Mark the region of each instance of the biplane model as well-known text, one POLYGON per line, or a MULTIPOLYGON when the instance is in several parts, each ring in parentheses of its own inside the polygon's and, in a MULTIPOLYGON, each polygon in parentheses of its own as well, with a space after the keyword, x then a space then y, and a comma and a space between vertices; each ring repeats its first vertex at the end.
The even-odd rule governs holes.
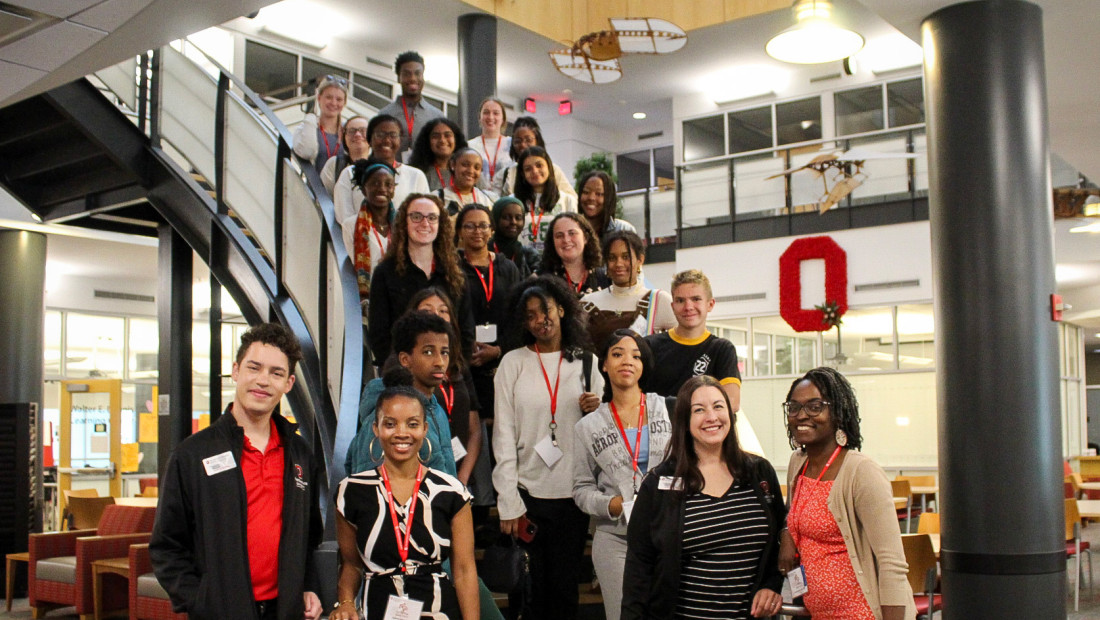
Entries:
POLYGON ((806 169, 822 179, 824 192, 817 203, 820 213, 823 214, 835 206, 865 181, 869 175, 862 170, 867 161, 879 159, 915 159, 917 154, 909 153, 879 152, 856 148, 846 151, 834 151, 820 154, 805 164, 788 169, 766 178, 772 179, 784 176, 789 178, 792 174, 806 169))
POLYGON ((569 48, 549 52, 550 59, 559 72, 578 81, 596 84, 610 83, 622 77, 622 70, 619 59, 623 54, 667 54, 678 50, 686 44, 687 35, 681 28, 665 20, 653 18, 610 18, 611 29, 584 35, 569 48))

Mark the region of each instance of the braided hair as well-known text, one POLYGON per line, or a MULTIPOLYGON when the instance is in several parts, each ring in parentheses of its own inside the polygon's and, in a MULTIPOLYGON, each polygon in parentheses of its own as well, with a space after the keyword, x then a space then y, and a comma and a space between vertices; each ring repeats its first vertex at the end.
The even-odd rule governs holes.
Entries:
MULTIPOLYGON (((811 370, 793 382, 785 399, 789 401, 796 387, 804 381, 808 381, 817 388, 824 400, 829 402, 829 412, 836 428, 844 431, 848 439, 846 447, 857 450, 861 449, 860 419, 858 403, 853 387, 843 374, 831 367, 819 367, 811 370)), ((803 449, 793 440, 793 435, 788 424, 787 433, 791 449, 803 449)))

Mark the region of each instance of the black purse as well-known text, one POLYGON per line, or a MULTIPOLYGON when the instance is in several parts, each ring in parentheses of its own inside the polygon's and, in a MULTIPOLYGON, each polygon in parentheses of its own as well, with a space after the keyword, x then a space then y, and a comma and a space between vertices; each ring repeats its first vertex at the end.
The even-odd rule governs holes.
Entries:
POLYGON ((478 575, 490 591, 501 593, 511 593, 525 589, 529 581, 530 567, 528 552, 508 536, 501 536, 498 541, 484 550, 483 558, 477 562, 478 575))

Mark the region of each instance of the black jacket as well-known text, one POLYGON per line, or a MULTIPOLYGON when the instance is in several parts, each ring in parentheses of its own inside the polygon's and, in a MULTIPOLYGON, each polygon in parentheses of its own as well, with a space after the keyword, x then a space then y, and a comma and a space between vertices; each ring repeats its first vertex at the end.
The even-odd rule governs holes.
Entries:
MULTIPOLYGON (((160 498, 149 549, 150 558, 158 580, 170 596, 175 611, 188 613, 191 619, 256 619, 247 548, 247 493, 240 465, 245 433, 230 412, 231 405, 216 423, 184 440, 174 452, 161 482, 160 498), (208 476, 202 460, 231 451, 236 467, 208 476)), ((303 590, 317 591, 317 587, 306 587, 306 578, 315 575, 310 564, 313 549, 319 544, 323 533, 319 499, 319 471, 305 440, 295 433, 297 426, 276 413, 272 416, 284 447, 284 492, 278 578, 278 619, 300 620, 304 615, 303 590)))
MULTIPOLYGON (((649 472, 642 482, 628 525, 628 546, 623 579, 622 620, 647 619, 672 619, 675 613, 680 578, 685 496, 677 491, 658 489, 660 477, 672 477, 675 471, 675 462, 665 461, 649 472)), ((775 470, 767 460, 750 454, 748 472, 752 486, 768 517, 768 537, 765 555, 758 569, 754 592, 765 587, 780 593, 783 579, 778 569, 779 533, 786 519, 786 509, 775 470)))

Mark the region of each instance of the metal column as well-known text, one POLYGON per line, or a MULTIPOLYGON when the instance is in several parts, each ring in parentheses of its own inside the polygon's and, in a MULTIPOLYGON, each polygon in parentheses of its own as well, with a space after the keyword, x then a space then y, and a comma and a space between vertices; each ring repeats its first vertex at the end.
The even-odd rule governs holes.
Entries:
POLYGON ((478 106, 484 98, 496 94, 496 74, 497 22, 494 16, 483 14, 467 14, 458 17, 458 52, 460 77, 459 106, 462 116, 462 128, 466 136, 471 137, 481 133, 478 121, 478 106))
POLYGON ((940 491, 943 504, 942 564, 946 619, 1015 618, 1066 618, 1065 573, 1057 329, 1051 318, 1051 295, 1055 290, 1042 20, 1039 7, 1019 0, 985 0, 949 6, 928 16, 922 25, 930 180, 929 194, 937 332, 940 491))
POLYGON ((44 348, 43 335, 46 249, 46 236, 42 233, 11 229, 0 230, 0 296, 0 349, 3 353, 4 362, 0 366, 0 403, 36 403, 41 406, 42 397, 44 348))
POLYGON ((158 372, 158 410, 159 416, 158 473, 164 474, 170 454, 180 442, 192 433, 192 302, 193 252, 184 239, 169 225, 163 224, 158 228, 159 244, 158 262, 159 280, 157 302, 159 337, 158 372))

